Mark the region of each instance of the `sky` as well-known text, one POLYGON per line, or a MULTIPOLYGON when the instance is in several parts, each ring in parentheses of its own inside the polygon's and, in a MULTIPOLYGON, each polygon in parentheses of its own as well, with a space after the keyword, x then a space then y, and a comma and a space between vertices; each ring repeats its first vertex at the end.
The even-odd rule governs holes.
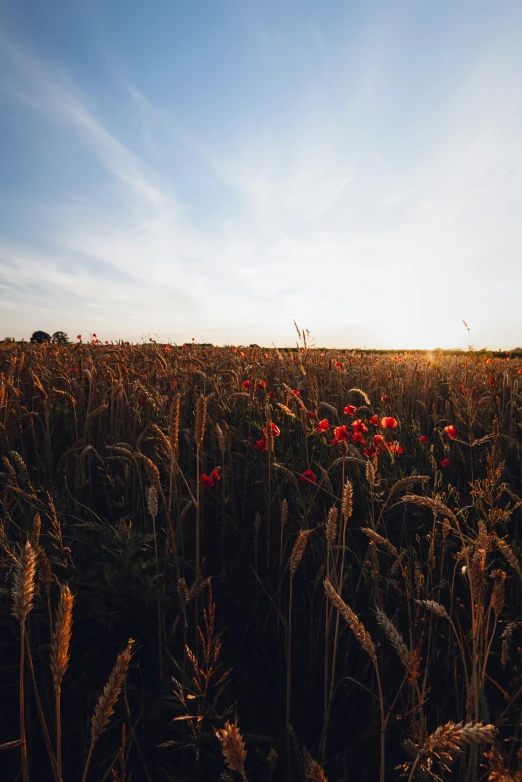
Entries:
POLYGON ((0 0, 0 335, 28 339, 35 329, 115 339, 228 344, 293 345, 297 338, 293 322, 310 331, 313 345, 343 348, 513 348, 522 344, 522 2, 502 0, 415 0, 149 0, 0 0))

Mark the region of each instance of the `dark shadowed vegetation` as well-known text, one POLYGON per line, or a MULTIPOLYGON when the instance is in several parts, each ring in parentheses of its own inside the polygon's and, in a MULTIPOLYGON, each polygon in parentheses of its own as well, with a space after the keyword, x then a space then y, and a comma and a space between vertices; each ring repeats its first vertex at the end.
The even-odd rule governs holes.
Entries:
POLYGON ((28 344, 0 344, 0 614, 0 760, 3 780, 43 781, 272 780, 520 780, 522 581, 518 535, 522 504, 522 359, 480 354, 384 354, 311 350, 242 349, 205 346, 66 344, 47 335, 28 344))

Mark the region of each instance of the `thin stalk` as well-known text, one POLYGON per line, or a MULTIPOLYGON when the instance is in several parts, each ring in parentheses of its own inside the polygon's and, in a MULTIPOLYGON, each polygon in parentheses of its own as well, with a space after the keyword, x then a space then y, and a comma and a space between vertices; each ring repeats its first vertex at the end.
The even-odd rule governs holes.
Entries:
POLYGON ((45 718, 42 707, 36 682, 33 662, 30 648, 27 637, 27 630, 26 633, 26 644, 27 656, 34 690, 37 709, 42 727, 42 729, 53 771, 53 775, 57 781, 56 760, 45 718))
POLYGON ((25 671, 25 619, 21 619, 20 653, 19 682, 19 702, 20 724, 20 738, 21 756, 22 774, 23 782, 29 782, 29 775, 27 747, 25 728, 25 691, 24 687, 25 671))
POLYGON ((292 668, 292 656, 291 652, 292 648, 292 613, 293 591, 293 574, 290 575, 289 596, 288 621, 287 626, 287 676, 286 699, 286 726, 287 748, 288 757, 290 754, 290 712, 291 690, 292 668))

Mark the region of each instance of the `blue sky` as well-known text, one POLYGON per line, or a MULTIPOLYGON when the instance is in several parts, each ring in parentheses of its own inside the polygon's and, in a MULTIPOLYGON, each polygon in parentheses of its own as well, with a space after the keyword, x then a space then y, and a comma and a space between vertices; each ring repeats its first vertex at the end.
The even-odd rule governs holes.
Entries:
POLYGON ((137 341, 150 336, 167 341, 208 341, 218 344, 292 344, 296 337, 292 320, 311 331, 317 345, 343 347, 514 347, 522 343, 522 62, 520 2, 411 2, 316 0, 89 0, 2 0, 0 10, 0 335, 28 338, 35 329, 137 341))

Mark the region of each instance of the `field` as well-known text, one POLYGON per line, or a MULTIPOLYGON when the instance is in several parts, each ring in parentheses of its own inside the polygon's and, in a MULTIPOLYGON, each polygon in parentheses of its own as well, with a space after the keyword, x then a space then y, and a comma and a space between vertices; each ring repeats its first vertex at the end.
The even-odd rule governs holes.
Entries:
POLYGON ((522 505, 522 360, 472 352, 459 355, 413 353, 385 354, 307 349, 305 336, 296 350, 166 345, 0 345, 0 592, 0 779, 29 782, 274 780, 522 780, 521 570, 518 537, 522 505))

